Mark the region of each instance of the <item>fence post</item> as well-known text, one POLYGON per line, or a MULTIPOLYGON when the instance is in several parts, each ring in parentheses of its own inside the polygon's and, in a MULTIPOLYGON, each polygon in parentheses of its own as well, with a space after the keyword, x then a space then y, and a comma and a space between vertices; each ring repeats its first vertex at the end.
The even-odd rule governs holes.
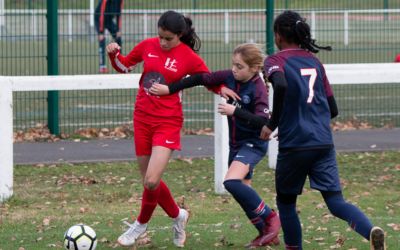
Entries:
POLYGON ((344 45, 347 46, 348 46, 349 42, 349 24, 348 13, 350 12, 346 11, 344 13, 344 45))
POLYGON ((3 34, 5 29, 5 0, 0 0, 0 38, 3 34))
POLYGON ((266 51, 268 55, 272 55, 274 52, 274 35, 273 31, 274 13, 274 1, 272 0, 266 0, 266 12, 265 10, 266 16, 266 40, 267 42, 266 51))
POLYGON ((388 17, 389 13, 387 11, 389 8, 389 0, 383 0, 384 17, 384 20, 387 21, 388 21, 388 17))
POLYGON ((0 127, 0 191, 0 203, 12 196, 13 192, 13 131, 12 92, 12 87, 10 82, 5 79, 5 77, 0 77, 0 116, 2 120, 0 127))
MULTIPOLYGON (((269 140, 268 149, 268 164, 271 169, 276 169, 276 167, 278 151, 279 144, 277 139, 276 138, 276 137, 271 136, 271 139, 269 140)), ((273 94, 274 92, 271 84, 269 83, 268 82, 269 92, 268 100, 269 104, 269 109, 272 110, 273 110, 273 94)), ((272 134, 276 134, 277 133, 277 129, 275 130, 274 130, 272 134)))
POLYGON ((146 39, 148 36, 148 15, 149 14, 145 13, 143 15, 143 37, 144 35, 143 39, 146 39))
POLYGON ((229 44, 229 12, 227 11, 225 11, 224 16, 224 30, 225 36, 224 41, 225 39, 225 44, 229 44))
MULTIPOLYGON (((48 75, 59 75, 58 62, 58 0, 47 0, 47 55, 48 75)), ((58 135, 59 133, 59 104, 58 91, 48 91, 48 126, 51 133, 58 135)))
MULTIPOLYGON (((274 52, 274 36, 273 31, 274 9, 274 1, 272 0, 267 0, 267 8, 266 12, 267 16, 266 20, 267 36, 267 54, 271 56, 274 52)), ((278 149, 278 141, 274 138, 273 138, 269 141, 268 152, 269 167, 275 169, 278 149)), ((273 96, 273 89, 271 85, 269 85, 269 106, 270 110, 272 110, 273 96)))
POLYGON ((311 14, 311 37, 314 39, 316 39, 316 18, 315 11, 312 11, 311 14))
POLYGON ((94 0, 90 0, 89 13, 89 24, 92 31, 94 27, 94 11, 95 13, 94 7, 95 9, 94 4, 94 0))
POLYGON ((228 169, 229 145, 229 130, 227 122, 226 116, 223 116, 217 112, 217 108, 219 103, 224 101, 225 99, 217 95, 214 95, 214 158, 214 178, 215 192, 218 194, 222 194, 226 192, 226 191, 223 185, 224 178, 228 169))

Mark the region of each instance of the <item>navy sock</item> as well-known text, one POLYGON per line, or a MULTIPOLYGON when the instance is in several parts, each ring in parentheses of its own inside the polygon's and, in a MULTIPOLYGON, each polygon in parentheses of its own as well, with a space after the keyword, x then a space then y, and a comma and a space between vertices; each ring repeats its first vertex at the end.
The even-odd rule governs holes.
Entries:
POLYGON ((107 40, 103 39, 99 41, 99 65, 100 67, 104 67, 105 65, 105 51, 106 41, 107 40))
POLYGON ((264 226, 264 221, 268 216, 271 212, 271 209, 267 206, 265 204, 254 189, 245 184, 239 179, 233 179, 224 181, 224 185, 226 189, 230 192, 235 199, 240 205, 246 214, 249 219, 256 228, 261 233, 264 226))
POLYGON ((300 221, 296 211, 296 203, 287 204, 277 201, 277 202, 281 224, 284 234, 284 241, 287 246, 291 246, 297 249, 302 249, 302 231, 300 221))
POLYGON ((354 230, 365 238, 369 240, 371 230, 373 226, 368 218, 360 209, 344 200, 341 192, 322 192, 325 201, 331 213, 335 216, 347 222, 351 227, 354 230))

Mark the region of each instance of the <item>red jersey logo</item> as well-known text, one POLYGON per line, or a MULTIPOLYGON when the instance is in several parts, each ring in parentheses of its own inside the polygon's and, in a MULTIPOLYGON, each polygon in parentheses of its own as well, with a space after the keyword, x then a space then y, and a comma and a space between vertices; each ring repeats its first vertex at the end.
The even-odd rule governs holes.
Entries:
POLYGON ((175 72, 177 72, 177 66, 176 68, 177 61, 174 59, 172 59, 168 57, 164 65, 164 67, 168 70, 175 72))

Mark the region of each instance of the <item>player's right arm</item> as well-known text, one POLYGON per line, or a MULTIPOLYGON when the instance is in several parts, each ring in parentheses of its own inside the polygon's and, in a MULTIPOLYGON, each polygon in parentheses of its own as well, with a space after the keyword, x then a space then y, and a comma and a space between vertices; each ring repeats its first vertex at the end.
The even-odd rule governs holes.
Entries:
POLYGON ((109 56, 112 65, 115 70, 121 73, 127 73, 134 69, 137 63, 141 62, 143 60, 142 58, 143 48, 145 45, 143 40, 142 42, 135 46, 133 50, 126 56, 125 56, 120 53, 121 47, 116 43, 110 43, 106 48, 106 50, 109 56))

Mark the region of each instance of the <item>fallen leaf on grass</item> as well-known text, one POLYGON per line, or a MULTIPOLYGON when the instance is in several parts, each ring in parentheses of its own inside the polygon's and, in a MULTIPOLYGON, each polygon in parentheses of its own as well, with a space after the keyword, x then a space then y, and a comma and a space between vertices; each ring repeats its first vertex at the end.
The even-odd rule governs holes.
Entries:
POLYGON ((66 184, 78 184, 91 185, 99 183, 95 180, 95 179, 84 176, 80 176, 78 177, 74 175, 64 175, 61 178, 56 180, 55 184, 58 186, 62 186, 66 184))
POLYGON ((44 218, 42 222, 42 225, 45 226, 49 226, 50 222, 50 219, 48 218, 44 218))
POLYGON ((400 224, 390 223, 386 225, 390 227, 395 231, 400 231, 400 224))

